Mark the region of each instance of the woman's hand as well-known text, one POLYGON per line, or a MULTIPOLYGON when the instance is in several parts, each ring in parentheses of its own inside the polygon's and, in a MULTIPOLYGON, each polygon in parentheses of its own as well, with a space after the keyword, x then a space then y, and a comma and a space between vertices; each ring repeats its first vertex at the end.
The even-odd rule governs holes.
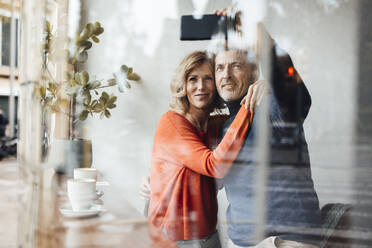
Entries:
POLYGON ((139 193, 141 198, 146 201, 149 201, 150 199, 151 193, 150 182, 150 178, 149 176, 142 178, 142 182, 139 193))
POLYGON ((242 99, 241 104, 241 105, 244 104, 246 109, 248 109, 253 113, 256 106, 259 106, 262 100, 264 95, 268 92, 268 82, 265 80, 259 80, 249 86, 248 92, 246 96, 242 99))

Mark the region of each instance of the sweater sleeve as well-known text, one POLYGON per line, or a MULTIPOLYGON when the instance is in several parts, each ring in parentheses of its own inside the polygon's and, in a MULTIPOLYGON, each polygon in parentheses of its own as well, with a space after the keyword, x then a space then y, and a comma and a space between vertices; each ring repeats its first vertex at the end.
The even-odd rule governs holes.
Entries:
POLYGON ((221 178, 225 176, 239 152, 244 142, 251 125, 254 115, 243 107, 242 107, 220 143, 212 152, 202 141, 198 136, 193 127, 184 117, 177 114, 169 112, 163 116, 159 124, 155 137, 155 142, 153 158, 167 161, 182 166, 186 167, 196 172, 210 177, 221 178))

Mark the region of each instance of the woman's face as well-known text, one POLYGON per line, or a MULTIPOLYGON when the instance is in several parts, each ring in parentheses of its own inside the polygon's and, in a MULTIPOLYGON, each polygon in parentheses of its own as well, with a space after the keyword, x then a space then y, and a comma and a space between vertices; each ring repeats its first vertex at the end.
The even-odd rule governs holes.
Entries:
POLYGON ((200 66, 191 71, 186 79, 186 90, 187 96, 190 106, 190 110, 194 108, 201 109, 208 109, 211 105, 214 99, 216 93, 216 89, 212 71, 209 63, 205 62, 200 66))

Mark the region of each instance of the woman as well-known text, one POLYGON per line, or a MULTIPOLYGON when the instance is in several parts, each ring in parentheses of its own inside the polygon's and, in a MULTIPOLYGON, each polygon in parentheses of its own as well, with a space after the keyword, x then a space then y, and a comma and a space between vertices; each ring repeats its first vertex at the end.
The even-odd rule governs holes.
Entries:
POLYGON ((151 166, 151 197, 148 216, 150 223, 160 228, 171 240, 176 241, 178 246, 189 246, 190 242, 198 247, 220 247, 219 240, 216 232, 217 212, 217 202, 214 178, 221 178, 225 176, 239 151, 249 129, 253 115, 249 111, 242 107, 221 143, 212 151, 208 148, 216 143, 219 128, 227 116, 210 116, 211 112, 220 106, 220 101, 216 91, 213 69, 213 64, 206 53, 198 51, 186 56, 179 65, 171 85, 171 89, 173 96, 172 109, 162 116, 155 134, 151 166))

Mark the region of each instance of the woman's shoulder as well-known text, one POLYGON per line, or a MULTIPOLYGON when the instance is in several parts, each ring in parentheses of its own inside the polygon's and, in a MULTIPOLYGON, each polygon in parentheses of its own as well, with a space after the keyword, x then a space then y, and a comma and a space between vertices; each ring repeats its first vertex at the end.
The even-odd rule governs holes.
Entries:
POLYGON ((169 128, 176 129, 181 129, 186 127, 188 128, 193 125, 186 119, 187 118, 180 113, 179 113, 173 110, 170 110, 165 113, 162 116, 159 123, 159 126, 165 126, 169 128))
POLYGON ((167 112, 162 115, 161 120, 166 121, 179 121, 184 122, 188 120, 180 113, 176 111, 172 110, 168 110, 167 112))

